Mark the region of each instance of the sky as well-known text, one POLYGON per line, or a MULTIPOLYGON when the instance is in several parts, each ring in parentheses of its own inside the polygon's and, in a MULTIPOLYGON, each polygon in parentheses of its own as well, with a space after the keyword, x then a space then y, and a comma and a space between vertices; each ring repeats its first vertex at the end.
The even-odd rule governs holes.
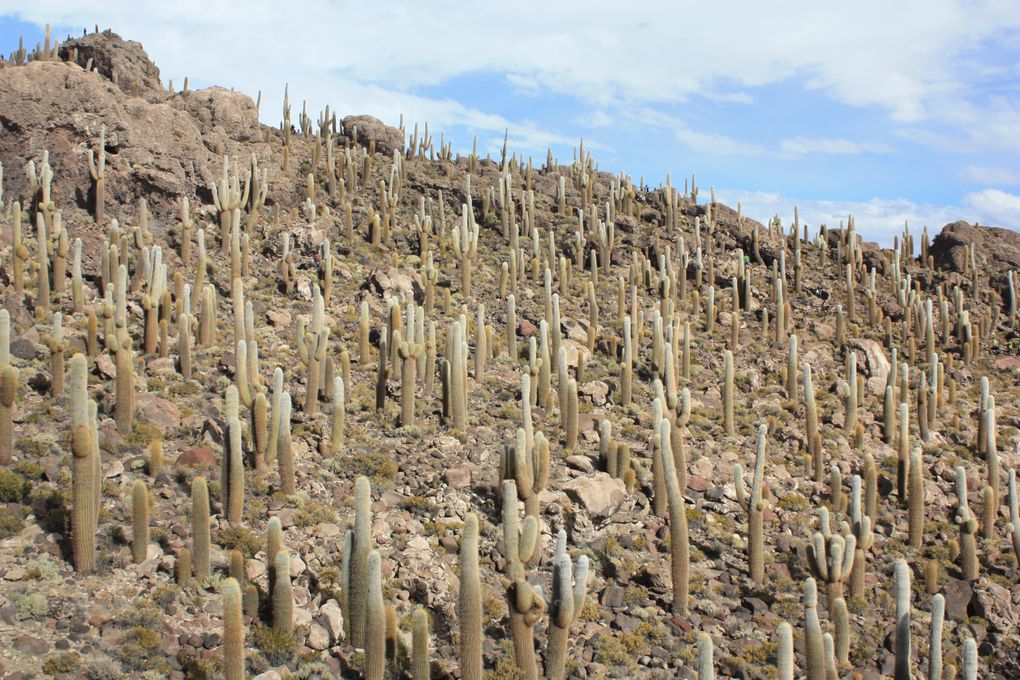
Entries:
POLYGON ((288 83, 295 122, 304 101, 313 120, 327 104, 340 115, 368 113, 392 125, 428 122, 437 144, 440 130, 464 154, 477 133, 480 151, 498 155, 507 128, 512 149, 543 163, 548 149, 568 163, 582 137, 602 170, 619 171, 657 187, 670 172, 675 186, 694 173, 703 199, 714 186, 718 199, 765 223, 774 214, 789 224, 796 205, 803 223, 836 225, 850 214, 864 237, 888 245, 907 221, 915 234, 926 224, 932 234, 955 219, 1020 229, 1020 0, 716 0, 656 2, 477 2, 473 0, 389 1, 303 0, 297 3, 228 0, 164 2, 108 0, 98 3, 0 0, 0 51, 10 54, 22 34, 29 49, 42 39, 42 26, 49 21, 60 38, 98 25, 142 43, 167 80, 180 86, 187 75, 193 88, 220 84, 262 98, 262 122, 279 125, 284 87, 288 83))

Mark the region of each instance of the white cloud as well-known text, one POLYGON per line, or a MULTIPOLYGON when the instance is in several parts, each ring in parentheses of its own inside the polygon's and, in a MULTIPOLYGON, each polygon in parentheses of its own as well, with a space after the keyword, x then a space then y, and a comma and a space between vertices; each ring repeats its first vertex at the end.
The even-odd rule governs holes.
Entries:
POLYGON ((798 158, 809 154, 838 155, 884 154, 893 152, 892 146, 881 143, 857 142, 852 140, 836 138, 817 138, 797 137, 782 140, 779 147, 778 156, 785 158, 798 158))
POLYGON ((982 223, 991 226, 1005 226, 1020 230, 1020 195, 1013 194, 997 189, 985 189, 980 191, 968 193, 964 198, 964 204, 983 216, 982 223))
POLYGON ((964 167, 960 174, 963 179, 977 184, 990 185, 1020 185, 1020 170, 997 167, 990 167, 973 165, 969 165, 964 167))
POLYGON ((807 223, 813 235, 822 223, 832 227, 847 223, 849 215, 853 216, 857 231, 866 239, 887 247, 891 246, 894 236, 902 233, 905 223, 909 224, 912 233, 918 234, 925 225, 933 238, 945 224, 959 220, 993 226, 1003 226, 1015 229, 1020 228, 1020 196, 993 189, 967 194, 959 206, 951 206, 917 203, 904 198, 894 199, 873 198, 865 201, 806 200, 774 193, 729 189, 716 189, 717 200, 735 207, 739 201, 745 214, 765 224, 773 215, 778 215, 785 226, 793 222, 793 207, 797 207, 802 224, 807 223))

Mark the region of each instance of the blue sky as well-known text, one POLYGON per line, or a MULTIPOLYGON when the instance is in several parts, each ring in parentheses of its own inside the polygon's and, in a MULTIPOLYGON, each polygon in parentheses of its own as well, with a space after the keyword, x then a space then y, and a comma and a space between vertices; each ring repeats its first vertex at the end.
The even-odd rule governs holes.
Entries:
POLYGON ((167 80, 190 76, 192 87, 216 84, 263 96, 262 121, 279 124, 284 83, 289 83, 295 115, 305 99, 313 116, 327 103, 340 113, 371 113, 394 125, 403 113, 408 127, 427 120, 437 139, 441 129, 460 151, 468 149, 476 132, 482 149, 498 153, 504 128, 510 129, 511 147, 542 162, 547 146, 567 161, 581 136, 604 170, 620 171, 657 186, 670 171, 676 185, 695 172, 702 190, 714 185, 720 199, 765 222, 774 213, 789 222, 795 204, 808 224, 835 223, 852 213, 861 233, 888 245, 907 219, 915 231, 925 224, 934 231, 955 218, 1020 229, 1020 11, 1015 0, 857 0, 799 0, 632 3, 607 2, 479 3, 451 0, 354 3, 343 0, 307 0, 280 11, 278 3, 109 1, 93 6, 76 2, 0 0, 0 50, 10 53, 23 33, 29 48, 42 38, 42 23, 51 21, 59 38, 97 24, 143 43, 167 80))

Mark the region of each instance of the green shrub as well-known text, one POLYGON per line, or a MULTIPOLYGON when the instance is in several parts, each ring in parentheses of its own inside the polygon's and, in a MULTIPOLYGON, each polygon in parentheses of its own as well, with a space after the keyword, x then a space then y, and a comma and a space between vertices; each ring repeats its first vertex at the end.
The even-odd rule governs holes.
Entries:
POLYGON ((33 593, 20 596, 15 601, 15 606, 16 610, 15 619, 20 620, 39 619, 45 616, 49 613, 49 603, 45 596, 39 593, 33 593))
POLYGON ((27 497, 31 488, 31 484, 20 475, 12 470, 7 468, 0 468, 0 502, 10 503, 15 502, 20 502, 27 497))

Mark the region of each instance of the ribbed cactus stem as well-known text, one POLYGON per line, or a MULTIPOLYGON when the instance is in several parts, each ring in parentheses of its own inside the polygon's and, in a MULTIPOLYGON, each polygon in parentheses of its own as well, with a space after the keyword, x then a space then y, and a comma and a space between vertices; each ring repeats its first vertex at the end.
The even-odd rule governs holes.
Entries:
POLYGON ((430 680, 430 628, 428 612, 422 607, 417 607, 412 617, 412 630, 411 675, 412 680, 430 680))
POLYGON ((698 672, 698 680, 715 680, 713 652, 713 645, 711 636, 705 632, 700 632, 698 636, 698 658, 697 662, 698 672))
POLYGON ((928 669, 927 680, 942 680, 943 674, 942 644, 945 607, 945 600, 943 595, 940 593, 933 596, 932 601, 931 622, 930 627, 928 669))
POLYGON ((793 632, 792 626, 788 623, 784 621, 779 624, 778 629, 777 658, 777 680, 794 680, 794 655, 793 632))
POLYGON ((368 479, 360 475, 355 482, 355 521, 351 549, 344 554, 350 554, 348 588, 349 628, 352 644, 357 647, 363 647, 365 643, 368 588, 368 556, 371 550, 371 487, 368 479))
POLYGON ((291 397, 288 392, 284 392, 281 399, 277 453, 280 481, 280 491, 285 494, 295 494, 296 487, 294 461, 291 440, 291 414, 292 406, 291 397))
POLYGON ((1014 557, 1017 568, 1020 569, 1020 494, 1018 494, 1015 469, 1010 469, 1008 479, 1008 492, 1009 514, 1010 519, 1009 528, 1009 532, 1014 553, 1014 557))
POLYGON ((267 464, 271 464, 277 457, 279 442, 280 424, 280 412, 284 390, 283 386, 284 378, 283 368, 276 367, 274 371, 272 392, 270 404, 268 442, 265 456, 267 464))
POLYGON ((146 560, 149 538, 149 505, 148 492, 145 482, 138 478, 132 485, 132 555, 134 564, 140 564, 146 560))
POLYGON ((969 637, 964 640, 962 659, 962 680, 977 680, 978 660, 977 645, 974 637, 969 637))
POLYGON ((956 488, 958 499, 958 504, 955 516, 955 521, 960 529, 959 545, 960 549, 960 564, 964 579, 973 581, 977 579, 979 574, 979 567, 976 550, 976 535, 978 527, 978 523, 969 506, 967 498, 967 483, 966 472, 962 466, 956 466, 956 488))
POLYGON ((381 556, 377 550, 371 550, 367 557, 367 590, 366 613, 365 668, 365 680, 384 680, 386 665, 386 640, 385 611, 382 591, 381 556))
POLYGON ((120 347, 116 353, 116 389, 115 418, 117 429, 121 436, 125 437, 131 433, 133 424, 135 403, 134 384, 134 354, 128 341, 127 346, 120 347))
POLYGON ((834 648, 837 663, 841 665, 846 665, 849 661, 850 642, 849 621, 849 616, 846 602, 843 597, 837 597, 833 603, 832 610, 830 614, 833 622, 835 647, 834 648))
POLYGON ((894 587, 895 607, 895 641, 894 645, 895 653, 895 680, 911 680, 911 674, 910 604, 911 588, 911 577, 909 565, 903 560, 897 560, 895 567, 895 583, 894 587))
MULTIPOLYGON (((72 479, 72 539, 75 572, 90 573, 94 571, 96 559, 95 534, 98 513, 100 481, 97 474, 96 461, 98 454, 95 443, 96 435, 92 428, 88 413, 87 380, 87 361, 84 355, 78 353, 71 358, 71 400, 72 436, 71 445, 73 456, 72 479)), ((0 362, 6 359, 6 351, 0 354, 0 362)), ((0 338, 0 346, 6 347, 5 338, 0 338)))
POLYGON ((723 420, 724 430, 727 435, 734 435, 734 368, 733 355, 731 351, 727 350, 724 353, 724 371, 722 392, 723 406, 723 420))
POLYGON ((282 550, 276 554, 274 561, 274 582, 272 592, 272 625, 275 630, 285 634, 293 634, 294 596, 290 572, 290 558, 286 550, 282 550))
POLYGON ((334 455, 340 452, 346 437, 346 392, 343 377, 336 376, 333 381, 332 400, 330 446, 330 452, 334 455))
POLYGON ((12 461, 14 444, 13 437, 13 414, 16 400, 18 383, 18 370, 10 364, 9 344, 10 340, 10 318, 8 310, 0 310, 0 465, 10 465, 12 461))
POLYGON ((192 552, 195 578, 202 580, 207 579, 210 574, 210 533, 209 500, 207 484, 205 478, 197 475, 192 482, 192 509, 191 513, 192 527, 192 552))
POLYGON ((663 418, 659 425, 659 438, 662 460, 662 466, 669 506, 668 510, 670 525, 671 577, 673 592, 672 611, 676 614, 684 615, 688 612, 689 589, 689 541, 685 502, 676 472, 671 445, 671 426, 668 419, 663 418))
POLYGON ((241 589, 237 580, 233 578, 227 578, 222 585, 224 633, 223 638, 223 668, 225 680, 242 680, 246 677, 245 666, 245 636, 241 589))
POLYGON ((460 586, 457 607, 457 613, 460 630, 460 668, 462 680, 481 680, 483 676, 482 643, 483 635, 481 588, 478 560, 478 516, 469 512, 465 517, 460 552, 460 586))
POLYGON ((806 637, 805 650, 807 673, 807 680, 826 680, 824 650, 821 627, 817 610, 817 588, 813 578, 808 578, 804 585, 804 624, 806 637))
POLYGON ((924 531, 924 493, 921 452, 920 447, 915 447, 911 453, 909 471, 909 541, 912 548, 917 549, 921 547, 924 531))
POLYGON ((558 538, 557 552, 553 565, 552 595, 549 611, 548 648, 546 660, 546 677, 550 680, 562 680, 565 676, 565 667, 570 626, 577 620, 583 608, 587 589, 588 559, 585 554, 578 558, 576 575, 573 571, 570 558, 565 549, 566 537, 562 529, 558 538))

